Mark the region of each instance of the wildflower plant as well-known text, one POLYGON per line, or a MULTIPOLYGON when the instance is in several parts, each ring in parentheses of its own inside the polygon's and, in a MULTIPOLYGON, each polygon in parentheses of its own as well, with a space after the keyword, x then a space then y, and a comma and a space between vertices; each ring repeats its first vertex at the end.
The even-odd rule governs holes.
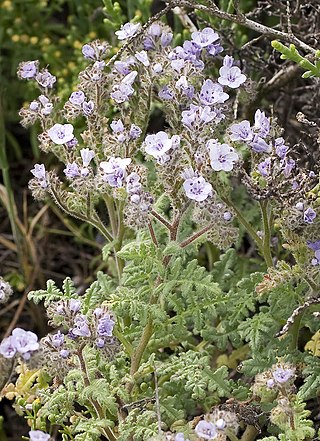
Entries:
POLYGON ((193 32, 181 45, 174 45, 172 30, 160 21, 152 20, 145 27, 127 22, 115 33, 123 45, 117 57, 110 57, 110 45, 98 40, 85 44, 81 50, 88 66, 79 74, 79 83, 66 102, 60 103, 55 90, 56 78, 35 60, 20 63, 18 77, 35 84, 41 94, 19 112, 25 127, 39 121, 43 130, 39 137, 39 148, 55 155, 58 161, 55 169, 48 170, 43 163, 34 165, 29 187, 36 200, 51 199, 65 213, 93 226, 104 238, 103 258, 108 262, 108 272, 99 274, 83 295, 79 295, 71 279, 67 277, 61 289, 49 280, 46 289, 31 292, 28 297, 36 302, 44 301, 50 324, 56 330, 38 342, 33 333, 16 328, 0 347, 3 359, 12 359, 29 372, 43 372, 48 377, 35 376, 32 393, 22 395, 14 385, 5 386, 4 395, 14 394, 31 427, 30 441, 49 440, 53 426, 58 426, 63 440, 89 441, 168 440, 180 441, 256 439, 262 431, 276 435, 259 439, 302 440, 312 438, 316 433, 304 400, 314 399, 320 386, 314 375, 320 370, 317 358, 299 346, 300 329, 309 328, 314 335, 318 327, 312 308, 304 307, 304 317, 294 310, 307 301, 316 306, 319 280, 319 208, 316 172, 300 165, 294 150, 285 140, 275 118, 262 109, 256 109, 252 120, 234 121, 234 105, 237 94, 244 95, 249 73, 241 70, 238 61, 225 53, 218 32, 207 26, 193 32), (245 234, 257 251, 255 260, 241 258, 238 235, 245 234), (156 109, 162 111, 166 125, 151 132, 149 121, 156 109), (249 197, 261 219, 250 219, 242 206, 249 197), (202 249, 207 249, 207 269, 200 263, 202 249), (298 375, 302 385, 298 390, 294 383, 298 375))

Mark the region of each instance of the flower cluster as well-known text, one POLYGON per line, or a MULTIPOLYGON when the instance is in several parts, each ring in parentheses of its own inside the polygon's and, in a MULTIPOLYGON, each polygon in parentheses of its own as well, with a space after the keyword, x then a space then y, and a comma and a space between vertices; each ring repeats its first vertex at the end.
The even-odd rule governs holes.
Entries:
POLYGON ((10 336, 6 338, 1 342, 0 347, 0 353, 3 357, 8 358, 13 358, 17 353, 21 355, 24 360, 29 360, 32 352, 37 351, 39 348, 38 338, 37 335, 30 331, 26 331, 20 328, 15 328, 10 336))

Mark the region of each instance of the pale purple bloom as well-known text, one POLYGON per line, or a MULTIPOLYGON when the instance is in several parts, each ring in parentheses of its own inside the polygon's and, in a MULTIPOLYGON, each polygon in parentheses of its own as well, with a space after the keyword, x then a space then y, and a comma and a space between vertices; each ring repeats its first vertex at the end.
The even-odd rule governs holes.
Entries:
POLYGON ((289 379, 293 377, 294 373, 295 372, 291 369, 288 369, 278 368, 272 372, 272 375, 273 377, 276 382, 281 384, 286 383, 289 379))
POLYGON ((169 138, 167 134, 163 131, 151 135, 147 135, 145 139, 145 151, 149 154, 157 159, 163 155, 165 153, 172 148, 173 144, 173 137, 169 138))
POLYGON ((35 164, 33 169, 31 169, 31 173, 39 180, 45 180, 46 178, 46 174, 45 165, 43 164, 35 164))
POLYGON ((157 74, 162 72, 163 68, 161 64, 159 63, 155 63, 152 67, 153 72, 157 74))
POLYGON ((117 61, 115 61, 114 66, 117 72, 124 75, 128 75, 131 71, 130 69, 132 65, 133 65, 136 63, 134 58, 133 57, 129 57, 125 60, 117 61))
POLYGON ((32 61, 24 62, 19 64, 18 74, 20 78, 27 79, 33 78, 37 75, 39 63, 38 60, 34 60, 36 61, 32 61))
POLYGON ((295 167, 295 161, 291 158, 287 158, 282 161, 282 163, 283 173, 285 177, 289 177, 291 173, 291 172, 295 167))
POLYGON ((71 149, 77 145, 78 145, 78 142, 77 138, 74 137, 74 138, 67 142, 66 145, 69 149, 71 149))
POLYGON ((53 108, 53 104, 51 103, 47 103, 43 108, 41 111, 41 114, 45 116, 47 116, 52 113, 53 108))
POLYGON ((274 380, 272 379, 268 379, 266 385, 267 383, 267 387, 271 389, 275 384, 274 380))
POLYGON ((219 42, 218 42, 211 44, 208 46, 206 48, 207 53, 212 56, 215 56, 222 52, 224 50, 222 46, 221 46, 219 42))
POLYGON ((81 149, 80 152, 83 163, 83 167, 88 167, 91 161, 94 157, 95 155, 94 151, 91 150, 87 148, 83 149, 81 149))
POLYGON ((289 147, 284 144, 285 141, 284 140, 282 137, 278 137, 280 138, 275 139, 275 146, 276 154, 282 159, 284 159, 288 151, 289 147))
POLYGON ((209 79, 207 79, 203 84, 199 95, 200 101, 203 105, 207 105, 210 106, 214 104, 220 103, 224 103, 229 97, 228 93, 223 92, 223 90, 222 86, 216 83, 209 79))
POLYGON ((81 301, 77 299, 70 299, 69 303, 68 304, 69 310, 73 313, 77 313, 80 309, 81 305, 81 301))
POLYGON ((192 40, 200 47, 203 48, 208 46, 213 43, 217 40, 219 39, 219 35, 211 28, 207 27, 203 29, 204 30, 193 32, 191 35, 192 40))
POLYGON ((64 359, 68 358, 70 354, 69 350, 65 349, 61 349, 59 353, 62 358, 64 359))
POLYGON ((142 133, 142 131, 140 127, 134 124, 132 124, 130 128, 129 135, 131 139, 135 139, 139 138, 142 133))
POLYGON ((44 164, 35 164, 33 169, 30 170, 31 172, 39 182, 42 188, 46 188, 48 187, 48 183, 46 177, 46 172, 44 164))
POLYGON ((320 240, 318 240, 314 242, 309 241, 307 242, 307 246, 315 252, 315 257, 312 259, 311 264, 315 266, 316 265, 320 264, 320 240))
POLYGON ((215 425, 218 430, 224 430, 226 427, 226 422, 223 418, 219 418, 219 419, 215 421, 215 425))
POLYGON ((74 105, 80 105, 84 102, 85 98, 85 96, 84 92, 80 91, 76 91, 72 93, 69 99, 70 102, 74 105))
POLYGON ((136 34, 140 27, 140 24, 135 24, 128 22, 121 26, 120 30, 116 31, 115 33, 117 36, 119 40, 124 40, 132 37, 136 34))
POLYGON ((223 60, 223 66, 226 67, 231 68, 233 66, 234 62, 234 58, 232 56, 226 55, 223 60))
POLYGON ((50 101, 49 100, 45 95, 41 94, 40 96, 39 94, 38 100, 41 104, 43 106, 47 106, 45 105, 49 104, 50 101))
POLYGON ((0 353, 3 357, 8 358, 13 358, 17 351, 16 347, 15 346, 14 341, 12 336, 10 336, 2 340, 0 347, 0 353))
POLYGON ((71 329, 72 334, 76 336, 84 337, 88 337, 92 334, 89 328, 87 319, 85 315, 80 314, 75 317, 74 322, 74 328, 71 329))
POLYGON ((113 100, 119 104, 129 100, 128 99, 132 94, 133 96, 134 90, 131 85, 123 83, 118 84, 120 85, 115 85, 112 90, 113 90, 111 94, 110 95, 113 100))
POLYGON ((74 138, 73 132, 74 128, 71 124, 56 124, 48 130, 47 133, 51 140, 56 144, 57 144, 61 145, 66 143, 74 138))
POLYGON ((118 134, 123 132, 124 130, 124 126, 121 120, 121 119, 117 120, 113 120, 110 125, 111 128, 114 133, 118 134))
POLYGON ((40 106, 38 102, 34 100, 34 101, 31 102, 29 106, 29 108, 30 110, 35 112, 38 111, 40 106))
POLYGON ((264 139, 263 139, 257 135, 254 135, 253 139, 249 143, 250 146, 255 152, 260 153, 270 153, 271 151, 271 146, 264 141, 264 139))
POLYGON ((190 128, 192 128, 194 123, 205 123, 203 124, 210 122, 217 117, 218 113, 215 109, 211 110, 212 109, 208 106, 202 107, 191 104, 189 110, 186 110, 182 112, 182 123, 186 126, 190 128))
POLYGON ((259 109, 257 109, 255 113, 255 122, 254 126, 257 131, 258 129, 258 134, 263 138, 267 137, 270 131, 270 118, 269 118, 265 116, 265 112, 263 112, 259 109))
POLYGON ((225 143, 221 144, 215 140, 209 140, 206 145, 206 146, 209 151, 210 161, 212 169, 216 171, 223 171, 227 172, 232 170, 235 162, 239 161, 239 156, 234 148, 225 143))
POLYGON ((246 75, 242 74, 240 69, 236 66, 230 67, 224 66, 219 69, 219 73, 220 75, 218 79, 218 82, 222 85, 226 85, 230 87, 231 88, 237 88, 246 81, 246 75))
POLYGON ((148 28, 147 33, 149 35, 153 37, 160 37, 161 33, 162 33, 162 29, 159 23, 152 23, 150 27, 148 28))
POLYGON ((108 182, 111 187, 122 187, 124 180, 126 176, 126 168, 131 162, 131 158, 125 158, 123 159, 119 157, 115 158, 116 157, 111 157, 108 161, 104 161, 100 163, 100 167, 101 167, 104 173, 103 179, 108 182))
POLYGON ((51 342, 54 347, 58 348, 63 345, 64 341, 64 334, 59 331, 57 333, 52 335, 51 338, 51 342))
POLYGON ((165 86, 159 91, 158 95, 160 99, 167 100, 172 100, 175 96, 174 92, 167 86, 165 86))
POLYGON ((304 209, 304 203, 302 202, 298 202, 295 206, 296 209, 300 211, 303 211, 304 209))
POLYGON ((257 165, 259 166, 257 167, 260 174, 264 177, 266 177, 270 175, 271 167, 271 158, 268 158, 257 165))
POLYGON ((317 215, 315 211, 311 208, 309 206, 304 212, 304 217, 303 215, 304 222, 309 223, 307 224, 312 224, 317 215))
POLYGON ((165 47, 169 46, 173 38, 173 34, 169 32, 163 32, 160 38, 160 40, 162 47, 165 47))
POLYGON ((205 200, 209 196, 212 194, 212 186, 210 183, 206 182, 204 178, 201 176, 197 176, 195 177, 190 179, 186 179, 184 183, 183 182, 183 187, 186 193, 186 196, 191 199, 200 202, 205 200))
POLYGON ((46 69, 41 70, 43 71, 38 72, 35 78, 38 84, 43 87, 46 88, 52 88, 54 84, 56 81, 56 77, 49 73, 50 72, 46 69))
POLYGON ((114 328, 115 322, 115 321, 111 319, 110 315, 108 314, 105 315, 99 319, 97 329, 97 333, 101 336, 108 336, 108 337, 112 336, 113 326, 114 328))
POLYGON ((140 182, 140 176, 136 173, 134 172, 127 176, 126 181, 126 190, 130 195, 134 194, 139 193, 141 192, 142 186, 140 182))
POLYGON ((171 61, 171 66, 175 71, 179 73, 184 67, 185 65, 185 61, 182 59, 176 59, 171 61))
POLYGON ((72 179, 73 179, 80 176, 80 170, 78 166, 75 162, 71 163, 68 163, 66 164, 66 168, 63 170, 65 175, 69 178, 72 179))
POLYGON ((174 441, 189 441, 189 439, 184 438, 184 434, 182 432, 178 432, 180 433, 177 433, 174 439, 174 441))
POLYGON ((28 432, 30 439, 30 441, 47 441, 50 439, 50 435, 40 430, 32 430, 28 432))
POLYGON ((12 332, 12 344, 15 348, 22 356, 27 361, 30 357, 30 352, 40 349, 39 348, 38 338, 37 335, 30 331, 26 331, 20 328, 15 328, 12 332))
MULTIPOLYGON (((101 70, 101 72, 104 68, 106 64, 104 60, 100 60, 102 61, 95 61, 93 65, 93 69, 94 68, 98 70, 101 70)), ((100 79, 100 76, 99 77, 100 79)))
POLYGON ((218 436, 215 425, 213 423, 205 421, 203 421, 203 420, 199 422, 195 428, 195 431, 198 436, 206 440, 212 440, 216 438, 218 436))
POLYGON ((82 107, 83 113, 85 116, 89 116, 93 113, 94 109, 94 103, 91 99, 90 101, 85 101, 82 103, 82 107))
POLYGON ((252 140, 253 138, 253 134, 249 121, 245 120, 242 121, 242 122, 231 125, 229 129, 231 133, 229 138, 233 141, 240 141, 247 142, 252 140))
POLYGON ((96 58, 95 52, 94 48, 90 45, 89 44, 85 44, 82 48, 82 53, 86 59, 88 59, 95 60, 96 58))
POLYGON ((143 50, 144 51, 136 52, 135 55, 136 59, 142 63, 145 67, 147 67, 151 64, 150 63, 147 52, 143 50))
POLYGON ((105 342, 103 338, 97 338, 96 341, 96 346, 100 349, 104 347, 105 346, 105 342))
POLYGON ((227 222, 229 222, 232 218, 232 214, 228 211, 227 211, 223 213, 223 219, 227 222))

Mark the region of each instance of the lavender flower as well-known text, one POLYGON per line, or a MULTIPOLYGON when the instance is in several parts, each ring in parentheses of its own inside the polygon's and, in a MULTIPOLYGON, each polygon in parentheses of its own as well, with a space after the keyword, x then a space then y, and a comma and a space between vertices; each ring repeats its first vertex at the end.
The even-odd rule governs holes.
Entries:
POLYGON ((50 72, 46 69, 41 70, 43 71, 38 72, 35 78, 35 79, 39 85, 45 88, 52 88, 54 84, 56 81, 56 77, 49 73, 50 72))
POLYGON ((289 177, 291 173, 291 172, 295 167, 295 161, 291 158, 285 158, 282 162, 283 173, 285 177, 289 177))
POLYGON ((73 179, 80 176, 81 175, 80 170, 78 166, 75 162, 71 163, 68 163, 67 162, 66 167, 63 171, 68 178, 73 179))
POLYGON ((202 123, 205 124, 210 122, 217 117, 218 114, 216 110, 212 110, 209 106, 202 107, 191 104, 189 110, 186 110, 182 112, 182 123, 186 126, 192 129, 194 124, 198 123, 202 123))
POLYGON ((28 432, 30 439, 30 441, 47 441, 50 439, 50 435, 40 430, 32 430, 28 432))
POLYGON ((212 186, 210 183, 206 182, 204 178, 201 176, 197 176, 190 179, 186 179, 184 183, 183 182, 183 187, 186 193, 186 196, 190 199, 195 200, 199 202, 204 201, 209 196, 212 194, 212 186))
POLYGON ((65 359, 69 357, 70 353, 70 351, 66 349, 61 349, 59 353, 62 358, 65 359))
POLYGON ((215 421, 215 425, 218 430, 223 430, 225 429, 227 424, 226 425, 226 421, 222 418, 219 418, 219 419, 215 421))
POLYGON ((174 99, 175 95, 175 93, 167 86, 163 86, 165 87, 161 88, 158 94, 159 98, 165 100, 170 100, 174 99))
POLYGON ((131 71, 131 66, 135 64, 136 62, 134 58, 133 57, 129 57, 125 60, 117 61, 115 61, 114 66, 117 72, 123 75, 128 75, 131 71))
POLYGON ((72 93, 69 99, 70 102, 74 105, 80 105, 84 102, 85 98, 85 96, 84 92, 80 91, 76 91, 72 93))
POLYGON ((239 160, 239 156, 233 147, 232 147, 227 144, 221 144, 215 140, 209 140, 206 145, 206 146, 209 151, 210 161, 212 169, 216 171, 220 171, 222 170, 227 172, 232 170, 235 162, 239 160))
POLYGON ((46 188, 48 187, 48 183, 46 177, 46 172, 44 164, 35 164, 33 169, 30 170, 31 172, 35 177, 38 181, 40 185, 42 188, 46 188))
POLYGON ((88 59, 95 60, 96 58, 95 51, 93 47, 89 44, 85 44, 82 48, 82 53, 86 59, 88 59))
POLYGON ((163 131, 151 135, 147 135, 145 139, 145 151, 152 156, 157 159, 164 155, 166 152, 172 148, 174 142, 176 142, 181 139, 176 135, 169 139, 168 134, 163 131))
POLYGON ((104 347, 105 345, 105 340, 103 338, 99 338, 95 340, 97 341, 95 342, 97 347, 100 349, 104 347))
POLYGON ((113 120, 110 125, 111 128, 113 132, 117 134, 125 132, 124 131, 124 126, 121 120, 121 119, 117 120, 113 120))
POLYGON ((150 66, 150 63, 147 52, 143 50, 144 51, 136 52, 135 55, 136 59, 139 61, 146 67, 150 66))
POLYGON ((208 54, 212 56, 216 56, 217 55, 223 51, 223 48, 218 41, 214 43, 209 45, 205 48, 208 54))
POLYGON ((81 149, 80 152, 83 163, 83 167, 88 167, 91 161, 94 157, 95 155, 94 151, 87 148, 83 149, 81 149))
POLYGON ((264 112, 263 112, 259 109, 257 109, 255 113, 255 122, 254 126, 257 131, 258 129, 258 132, 259 136, 263 138, 267 137, 270 131, 270 119, 266 117, 264 112))
POLYGON ((258 153, 270 153, 272 149, 270 145, 265 142, 263 138, 259 137, 258 135, 254 135, 253 140, 248 143, 253 150, 258 153))
POLYGON ((61 331, 58 331, 57 333, 51 336, 51 342, 54 347, 58 348, 63 345, 64 341, 64 334, 61 333, 61 331))
POLYGON ((98 324, 97 331, 98 335, 103 336, 111 337, 112 335, 113 328, 115 324, 115 321, 111 319, 110 315, 108 314, 105 315, 99 319, 98 324))
POLYGON ((141 128, 134 124, 132 124, 129 131, 129 135, 131 139, 135 139, 139 138, 142 133, 142 132, 141 128))
POLYGON ((113 100, 117 103, 120 104, 126 101, 128 101, 129 97, 134 93, 134 90, 131 85, 122 83, 118 84, 120 85, 115 85, 112 90, 112 92, 110 95, 113 100))
POLYGON ((87 319, 85 315, 79 314, 75 317, 74 322, 74 328, 71 329, 72 334, 76 336, 85 337, 90 337, 91 333, 90 329, 89 328, 87 319))
POLYGON ((231 133, 229 138, 233 141, 240 141, 247 142, 252 140, 253 138, 253 134, 249 121, 245 120, 241 121, 243 122, 237 123, 232 125, 229 129, 231 133))
POLYGON ((222 85, 226 85, 230 87, 231 88, 237 88, 246 81, 246 77, 237 66, 230 67, 226 66, 224 66, 219 69, 219 73, 220 75, 218 79, 218 82, 222 85))
POLYGON ((163 32, 160 38, 160 42, 162 47, 166 47, 169 46, 173 38, 173 34, 170 32, 163 32))
POLYGON ((28 353, 39 349, 38 339, 37 335, 30 331, 26 331, 20 328, 15 328, 12 332, 13 343, 16 349, 23 357, 27 359, 31 356, 28 353))
POLYGON ((189 441, 189 439, 185 439, 184 436, 185 435, 181 432, 177 433, 174 439, 174 441, 189 441))
POLYGON ((211 28, 207 27, 203 29, 204 30, 193 32, 191 35, 192 41, 198 45, 199 47, 204 48, 210 45, 219 39, 219 35, 211 28))
POLYGON ((14 341, 12 336, 9 336, 2 341, 0 345, 0 353, 3 357, 8 358, 13 358, 17 351, 16 347, 15 346, 14 341))
POLYGON ((38 72, 39 62, 38 60, 34 60, 36 61, 32 61, 24 62, 20 63, 18 69, 18 74, 19 78, 26 79, 35 78, 38 72))
POLYGON ((268 158, 257 165, 259 166, 257 167, 260 174, 264 177, 266 177, 270 175, 271 167, 271 158, 268 158))
POLYGON ((228 93, 223 92, 223 90, 222 86, 216 83, 212 83, 214 82, 208 78, 203 84, 200 91, 199 98, 202 105, 209 106, 219 103, 224 103, 229 97, 228 93))
POLYGON ((227 222, 229 222, 232 218, 232 214, 228 211, 227 211, 223 213, 223 219, 227 222))
POLYGON ((199 422, 195 428, 195 431, 198 436, 206 440, 212 440, 216 438, 218 436, 215 425, 213 423, 205 421, 203 421, 203 420, 199 422))
POLYGON ((56 144, 60 145, 64 144, 73 139, 73 133, 74 127, 70 124, 55 124, 54 126, 47 131, 47 133, 50 139, 56 144))
POLYGON ((91 99, 90 101, 85 101, 82 103, 82 107, 83 113, 85 116, 89 116, 93 113, 94 109, 94 103, 91 99))
POLYGON ((284 369, 280 367, 279 367, 272 372, 272 375, 275 381, 280 384, 286 383, 288 380, 294 376, 294 372, 293 369, 284 369))
POLYGON ((315 252, 315 256, 312 260, 311 262, 313 266, 320 264, 320 240, 318 240, 314 242, 309 241, 307 242, 307 246, 315 252))
POLYGON ((131 162, 131 158, 125 158, 123 159, 119 157, 115 158, 116 157, 111 157, 108 161, 104 161, 99 164, 104 173, 103 179, 112 187, 122 187, 124 180, 126 176, 126 168, 131 162))
POLYGON ((75 314, 76 313, 80 310, 81 306, 81 301, 77 299, 70 299, 68 303, 68 307, 71 312, 75 314))
POLYGON ((275 146, 276 154, 282 159, 284 159, 288 151, 289 147, 284 144, 285 141, 284 140, 282 137, 278 137, 280 138, 275 139, 275 146))
POLYGON ((308 224, 312 224, 317 215, 315 211, 312 208, 308 207, 304 212, 304 217, 303 215, 304 222, 306 222, 308 224))
POLYGON ((119 40, 125 40, 132 37, 137 33, 140 28, 140 24, 134 24, 129 22, 121 26, 120 30, 115 32, 119 40))

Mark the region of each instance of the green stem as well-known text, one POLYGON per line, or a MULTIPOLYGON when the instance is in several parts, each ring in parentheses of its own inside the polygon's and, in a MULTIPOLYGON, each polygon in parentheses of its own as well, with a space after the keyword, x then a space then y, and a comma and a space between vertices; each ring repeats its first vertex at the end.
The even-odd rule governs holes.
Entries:
MULTIPOLYGON (((120 236, 119 238, 120 225, 118 225, 118 221, 114 202, 112 198, 106 194, 103 196, 108 212, 109 219, 112 232, 114 238, 117 242, 113 249, 115 262, 117 270, 118 279, 120 283, 123 268, 125 263, 117 256, 117 252, 121 247, 121 243, 118 243, 120 236)), ((122 236, 121 241, 122 243, 122 236)))
POLYGON ((246 429, 241 438, 241 441, 251 441, 255 440, 257 436, 259 433, 257 429, 253 426, 249 425, 246 428, 246 429))
MULTIPOLYGON (((79 362, 81 370, 83 374, 83 378, 85 387, 91 386, 90 385, 90 381, 89 377, 86 363, 83 354, 82 350, 83 352, 84 345, 81 345, 76 354, 78 357, 79 362)), ((93 407, 96 413, 97 417, 104 421, 105 417, 105 413, 101 406, 96 400, 92 399, 90 400, 89 400, 93 407)), ((110 441, 116 441, 117 439, 115 435, 110 427, 106 427, 100 429, 103 436, 104 436, 110 441)))
POLYGON ((303 314, 303 312, 297 316, 294 321, 287 334, 291 336, 291 340, 289 348, 289 350, 293 351, 297 349, 298 346, 299 334, 300 327, 303 314))
POLYGON ((260 201, 260 207, 262 216, 263 226, 263 243, 261 251, 262 251, 263 255, 263 256, 268 267, 272 267, 273 265, 271 250, 270 244, 271 240, 271 228, 270 223, 271 215, 269 215, 268 201, 260 201))
MULTIPOLYGON (((131 360, 131 364, 130 375, 133 376, 138 371, 144 352, 153 333, 153 325, 152 320, 150 317, 143 331, 138 345, 134 352, 131 360)), ((133 386, 132 382, 129 387, 130 392, 131 391, 133 386)))
POLYGON ((248 233, 257 245, 259 249, 262 249, 263 245, 263 243, 262 239, 258 236, 254 229, 251 225, 244 217, 241 212, 234 204, 231 200, 225 197, 220 198, 230 207, 234 210, 240 223, 241 223, 248 233))

